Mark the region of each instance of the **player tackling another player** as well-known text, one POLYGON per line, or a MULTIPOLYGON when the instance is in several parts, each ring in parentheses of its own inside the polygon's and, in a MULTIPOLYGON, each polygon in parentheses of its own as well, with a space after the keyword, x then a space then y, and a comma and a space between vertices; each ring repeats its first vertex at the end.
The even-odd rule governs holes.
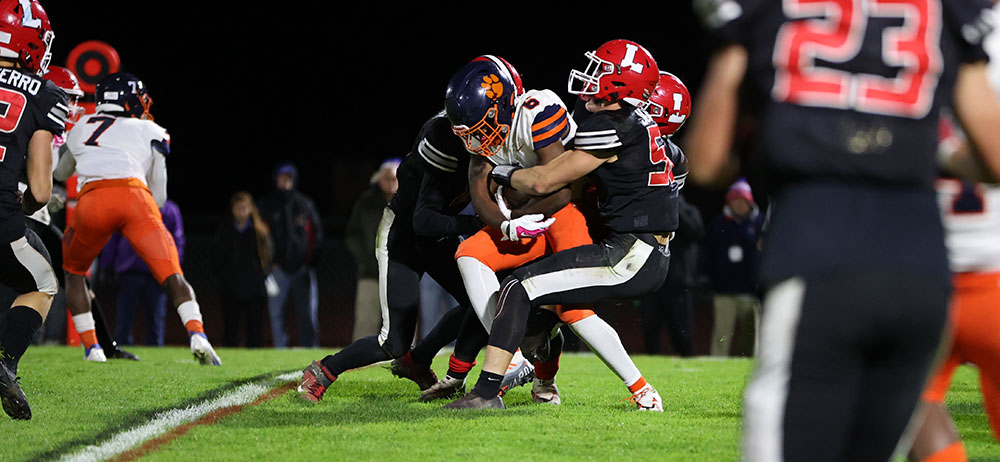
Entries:
MULTIPOLYGON (((597 244, 582 245, 564 250, 517 269, 503 281, 482 371, 473 391, 444 407, 454 409, 505 407, 498 395, 500 380, 509 360, 524 338, 531 310, 550 305, 577 306, 605 299, 625 299, 638 297, 656 290, 664 282, 669 260, 668 240, 677 223, 676 207, 672 214, 666 205, 677 198, 678 188, 673 179, 672 166, 657 125, 644 108, 659 80, 658 66, 652 56, 639 44, 626 40, 613 40, 586 54, 590 61, 586 71, 571 72, 569 91, 585 100, 586 114, 577 115, 578 130, 572 147, 546 163, 525 168, 517 165, 497 165, 489 175, 504 187, 540 196, 550 194, 589 174, 599 190, 599 235, 606 236, 597 244)), ((656 392, 650 386, 643 395, 656 392)))

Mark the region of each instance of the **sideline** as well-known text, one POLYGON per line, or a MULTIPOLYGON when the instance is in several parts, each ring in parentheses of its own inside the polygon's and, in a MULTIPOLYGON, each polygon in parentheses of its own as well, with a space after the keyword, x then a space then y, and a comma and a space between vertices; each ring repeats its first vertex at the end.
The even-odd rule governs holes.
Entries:
POLYGON ((245 384, 214 398, 183 408, 173 409, 157 414, 147 423, 114 435, 101 444, 88 446, 60 458, 64 462, 93 462, 105 460, 126 461, 135 460, 156 450, 183 435, 196 426, 209 425, 224 417, 241 411, 244 407, 258 405, 293 389, 294 384, 301 372, 291 372, 257 382, 245 384))

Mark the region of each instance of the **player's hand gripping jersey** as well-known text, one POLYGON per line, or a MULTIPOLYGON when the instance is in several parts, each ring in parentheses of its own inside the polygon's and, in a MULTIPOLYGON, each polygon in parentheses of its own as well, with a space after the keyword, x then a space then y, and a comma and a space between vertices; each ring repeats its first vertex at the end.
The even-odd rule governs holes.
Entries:
POLYGON ((7 109, 0 119, 0 218, 3 224, 2 228, 4 243, 23 236, 24 230, 24 211, 21 206, 18 194, 18 181, 24 179, 26 164, 28 142, 35 131, 44 130, 58 135, 63 132, 68 111, 67 98, 63 91, 50 82, 44 80, 31 73, 5 68, 0 70, 0 100, 7 109))

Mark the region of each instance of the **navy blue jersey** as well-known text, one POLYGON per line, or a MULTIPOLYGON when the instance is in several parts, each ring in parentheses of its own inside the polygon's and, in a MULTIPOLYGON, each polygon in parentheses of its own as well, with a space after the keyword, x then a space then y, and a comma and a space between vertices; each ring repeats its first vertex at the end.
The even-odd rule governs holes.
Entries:
POLYGON ((656 124, 646 112, 625 104, 623 109, 593 113, 583 110, 574 111, 574 116, 579 126, 572 147, 602 157, 618 156, 614 162, 604 163, 589 175, 597 187, 601 222, 611 230, 620 233, 666 233, 676 230, 678 221, 677 202, 680 186, 674 179, 672 158, 681 150, 661 136, 656 124))
POLYGON ((989 28, 983 14, 991 8, 988 0, 711 0, 699 2, 707 26, 719 42, 743 44, 749 52, 748 73, 750 87, 765 98, 760 136, 770 178, 781 182, 815 176, 865 178, 881 182, 932 184, 935 172, 936 132, 940 108, 950 106, 959 63, 987 60, 980 42, 989 28))
POLYGON ((68 114, 67 97, 63 91, 50 82, 42 79, 31 73, 9 68, 0 68, 0 222, 4 223, 2 239, 15 239, 23 235, 24 225, 24 212, 18 198, 18 182, 26 178, 27 147, 32 135, 39 130, 49 131, 58 136, 65 130, 65 120, 68 114))
POLYGON ((388 205, 396 213, 396 222, 411 223, 414 235, 434 238, 471 234, 482 228, 482 223, 474 216, 458 214, 469 204, 468 181, 469 155, 460 139, 453 133, 448 119, 441 112, 426 122, 419 132, 411 152, 403 160, 397 170, 398 189, 388 205))

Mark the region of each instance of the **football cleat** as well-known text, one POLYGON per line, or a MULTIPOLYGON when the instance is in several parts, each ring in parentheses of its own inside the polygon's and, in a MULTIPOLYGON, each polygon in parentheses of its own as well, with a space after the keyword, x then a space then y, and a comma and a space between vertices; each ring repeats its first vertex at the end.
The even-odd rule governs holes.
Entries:
POLYGON ((532 393, 533 401, 539 403, 545 403, 555 405, 561 404, 561 399, 554 379, 550 379, 548 380, 535 380, 532 389, 532 393))
POLYGON ((636 404, 638 411, 646 411, 663 412, 662 400, 656 389, 649 384, 646 384, 645 386, 636 392, 631 397, 624 399, 636 404))
POLYGON ((474 393, 470 392, 462 397, 442 407, 445 409, 506 409, 501 396, 496 396, 491 399, 486 399, 479 396, 474 393))
POLYGON ((432 386, 422 392, 419 401, 426 402, 444 398, 450 398, 457 395, 461 395, 465 393, 465 379, 456 379, 447 375, 432 386))
POLYGON ((19 379, 4 361, 0 361, 0 401, 4 410, 11 418, 21 420, 31 420, 31 411, 27 399, 18 382, 19 379))
POLYGON ((84 361, 102 362, 106 362, 107 360, 106 356, 104 351, 99 344, 97 344, 89 348, 85 348, 84 361))
POLYGON ((134 354, 123 349, 117 346, 107 350, 106 355, 107 359, 122 359, 135 361, 139 361, 139 357, 134 354))
POLYGON ((336 378, 329 374, 327 369, 318 362, 314 361, 303 371, 303 376, 297 388, 297 392, 300 393, 300 398, 307 401, 316 402, 320 401, 323 397, 327 388, 334 382, 336 378))
POLYGON ((499 395, 502 397, 505 393, 514 388, 524 385, 533 381, 535 377, 535 372, 534 367, 526 358, 525 360, 522 355, 520 363, 514 364, 512 363, 502 380, 499 395))
POLYGON ((203 365, 221 366, 221 360, 208 340, 205 334, 198 332, 193 332, 190 337, 190 345, 191 351, 196 360, 203 365))
POLYGON ((413 362, 409 355, 407 354, 392 361, 390 367, 390 371, 394 376, 411 380, 417 384, 421 391, 427 390, 437 384, 438 380, 436 375, 429 366, 422 366, 413 362))

